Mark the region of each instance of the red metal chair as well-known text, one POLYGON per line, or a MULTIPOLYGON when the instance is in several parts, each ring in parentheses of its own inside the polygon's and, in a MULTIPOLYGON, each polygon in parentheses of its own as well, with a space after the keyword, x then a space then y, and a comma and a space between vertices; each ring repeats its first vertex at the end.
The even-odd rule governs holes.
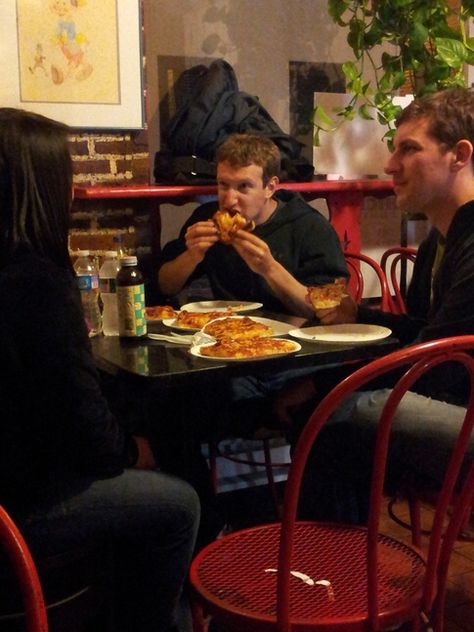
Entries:
POLYGON ((392 304, 387 280, 384 272, 378 263, 370 257, 364 254, 345 251, 344 254, 348 268, 350 273, 349 290, 353 296, 354 300, 359 304, 364 297, 364 289, 365 285, 363 271, 363 266, 361 269, 361 263, 372 269, 378 279, 380 295, 380 308, 384 311, 392 311, 392 304))
POLYGON ((11 564, 14 574, 18 581, 22 594, 26 618, 26 632, 48 632, 48 623, 43 594, 36 567, 28 548, 20 532, 7 512, 0 505, 0 542, 11 564))
MULTIPOLYGON (((317 406, 304 429, 296 447, 286 487, 282 523, 259 526, 230 534, 204 548, 192 563, 190 578, 195 600, 208 614, 234 631, 322 632, 355 631, 374 632, 411 621, 414 629, 431 629, 435 632, 442 632, 447 572, 452 549, 466 510, 474 495, 474 465, 455 494, 456 483, 474 424, 474 359, 470 354, 474 348, 474 335, 428 342, 402 349, 365 365, 338 384, 317 406), (379 523, 383 497, 384 477, 392 420, 402 396, 428 370, 446 362, 458 362, 466 368, 470 384, 470 396, 464 422, 450 460, 438 498, 428 549, 424 553, 418 548, 379 533, 379 523), (360 389, 376 377, 402 367, 408 367, 390 395, 379 420, 370 493, 370 514, 367 528, 296 520, 297 505, 304 468, 313 443, 328 418, 349 394, 360 389)), ((203 630, 199 617, 195 617, 195 631, 203 630)))
POLYGON ((388 248, 382 255, 380 265, 386 275, 394 313, 406 313, 405 301, 407 281, 407 265, 415 263, 417 252, 415 248, 401 247, 388 248))

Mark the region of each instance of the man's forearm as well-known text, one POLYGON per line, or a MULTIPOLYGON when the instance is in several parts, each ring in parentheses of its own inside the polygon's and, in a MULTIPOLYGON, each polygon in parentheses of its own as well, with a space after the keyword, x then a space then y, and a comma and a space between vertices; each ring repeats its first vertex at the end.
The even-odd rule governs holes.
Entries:
POLYGON ((278 262, 274 262, 270 270, 263 276, 274 293, 285 305, 293 314, 309 318, 314 316, 314 311, 306 299, 307 291, 307 287, 302 284, 298 281, 278 262))
POLYGON ((174 259, 162 265, 158 273, 158 284, 162 293, 166 295, 174 295, 181 291, 181 290, 198 264, 190 257, 188 250, 174 259))

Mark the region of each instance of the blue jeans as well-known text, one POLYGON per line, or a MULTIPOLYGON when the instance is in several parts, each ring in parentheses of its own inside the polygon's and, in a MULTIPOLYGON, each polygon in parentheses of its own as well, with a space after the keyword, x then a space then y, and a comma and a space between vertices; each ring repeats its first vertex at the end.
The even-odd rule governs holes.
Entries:
POLYGON ((24 518, 19 518, 19 525, 33 553, 43 556, 64 551, 74 546, 97 542, 111 545, 113 550, 116 593, 117 618, 119 629, 137 632, 162 632, 170 630, 175 623, 176 609, 187 574, 194 547, 200 513, 197 495, 189 485, 177 478, 159 472, 128 469, 118 476, 100 480, 86 478, 69 481, 57 481, 42 490, 41 496, 24 518))
MULTIPOLYGON (((302 487, 300 506, 300 516, 304 518, 360 524, 365 524, 368 516, 368 501, 376 427, 384 404, 391 391, 386 389, 352 394, 345 400, 328 421, 318 437, 312 450, 302 487)), ((419 481, 425 487, 438 488, 442 483, 447 464, 466 412, 465 408, 408 392, 401 401, 393 421, 387 461, 386 486, 393 492, 408 473, 411 479, 419 481)), ((474 439, 472 437, 462 475, 466 473, 468 465, 474 456, 474 439)))

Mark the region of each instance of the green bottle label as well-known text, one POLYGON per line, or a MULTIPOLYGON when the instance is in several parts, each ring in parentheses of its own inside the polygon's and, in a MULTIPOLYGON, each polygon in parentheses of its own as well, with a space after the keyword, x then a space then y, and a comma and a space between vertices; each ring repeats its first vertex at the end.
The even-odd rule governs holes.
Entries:
POLYGON ((145 312, 145 301, 144 284, 130 286, 121 286, 117 287, 117 299, 119 323, 119 336, 136 337, 144 336, 147 332, 145 312))

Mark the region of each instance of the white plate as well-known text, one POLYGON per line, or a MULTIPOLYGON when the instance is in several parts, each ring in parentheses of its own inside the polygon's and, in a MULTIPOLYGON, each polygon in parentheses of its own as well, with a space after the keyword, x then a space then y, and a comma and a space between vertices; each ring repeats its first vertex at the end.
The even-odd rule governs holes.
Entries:
POLYGON ((194 302, 183 305, 180 309, 183 310, 195 312, 226 311, 230 307, 236 313, 254 310, 261 308, 264 304, 255 302, 216 300, 209 301, 204 301, 194 302))
POLYGON ((237 358, 215 357, 207 356, 201 354, 201 348, 205 346, 209 346, 209 343, 205 345, 198 345, 190 347, 190 353, 194 356, 208 360, 214 361, 231 362, 257 361, 279 357, 292 354, 297 352, 301 350, 301 345, 294 341, 289 341, 294 344, 294 348, 290 351, 268 355, 254 357, 244 358, 237 358))
POLYGON ((323 343, 329 343, 360 344, 380 340, 387 337, 392 333, 390 329, 382 326, 367 324, 341 324, 337 325, 319 326, 305 328, 293 329, 288 333, 292 336, 302 340, 323 343))
MULTIPOLYGON (((283 322, 261 317, 249 316, 252 320, 266 325, 272 328, 274 333, 271 335, 276 336, 288 335, 293 326, 283 322)), ((201 331, 198 329, 184 328, 176 325, 176 319, 166 319, 162 321, 165 326, 173 328, 180 331, 194 331, 192 332, 201 331)), ((224 316, 221 318, 243 318, 243 316, 224 316)), ((220 319, 213 319, 215 320, 221 320, 220 319)))

